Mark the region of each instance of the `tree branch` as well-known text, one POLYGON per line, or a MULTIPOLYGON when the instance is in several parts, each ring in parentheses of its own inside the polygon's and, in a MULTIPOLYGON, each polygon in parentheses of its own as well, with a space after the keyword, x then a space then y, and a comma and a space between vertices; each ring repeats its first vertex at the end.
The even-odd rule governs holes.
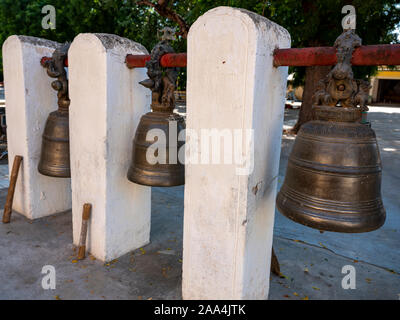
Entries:
POLYGON ((154 8, 157 13, 166 18, 178 24, 180 30, 181 31, 176 33, 177 36, 181 35, 182 37, 186 39, 189 29, 189 27, 185 20, 178 14, 172 9, 168 6, 170 2, 170 0, 158 0, 157 4, 152 2, 153 1, 147 0, 141 0, 136 3, 139 5, 146 5, 154 8))

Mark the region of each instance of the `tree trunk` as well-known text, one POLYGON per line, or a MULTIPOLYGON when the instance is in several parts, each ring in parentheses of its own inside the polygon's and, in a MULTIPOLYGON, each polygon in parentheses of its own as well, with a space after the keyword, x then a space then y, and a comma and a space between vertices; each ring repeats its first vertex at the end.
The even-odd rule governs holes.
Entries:
POLYGON ((305 84, 302 99, 302 106, 301 104, 298 120, 294 127, 290 131, 296 135, 302 124, 306 122, 311 120, 312 116, 312 98, 314 93, 315 93, 318 82, 322 79, 328 74, 331 69, 331 66, 314 66, 310 67, 306 67, 305 84))

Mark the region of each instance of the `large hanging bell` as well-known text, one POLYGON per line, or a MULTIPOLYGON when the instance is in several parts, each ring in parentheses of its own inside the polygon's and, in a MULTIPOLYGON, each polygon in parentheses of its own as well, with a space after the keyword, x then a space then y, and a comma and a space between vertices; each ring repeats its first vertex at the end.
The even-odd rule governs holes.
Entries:
POLYGON ((68 95, 68 84, 67 75, 64 67, 64 63, 69 47, 68 43, 54 50, 52 58, 43 62, 43 66, 47 69, 47 74, 51 77, 58 79, 52 82, 53 89, 58 91, 58 110, 50 113, 47 120, 42 138, 42 145, 41 154, 38 167, 38 171, 42 174, 47 176, 63 178, 71 177, 70 168, 69 133, 69 107, 70 101, 68 95))
MULTIPOLYGON (((346 51, 351 53, 348 60, 338 55, 338 64, 320 84, 319 91, 314 95, 313 120, 302 125, 298 133, 289 158, 285 179, 276 201, 278 210, 287 217, 304 225, 321 230, 352 233, 373 231, 383 225, 386 216, 381 197, 381 160, 375 134, 368 123, 361 120, 367 109, 365 104, 368 96, 369 83, 352 79, 350 60, 353 47, 346 51)), ((337 42, 340 50, 341 42, 357 35, 349 31, 338 38, 337 42)))
POLYGON ((277 197, 277 206, 279 211, 289 218, 304 225, 321 230, 344 232, 367 232, 378 228, 385 222, 385 212, 381 197, 381 162, 377 143, 374 132, 368 125, 359 123, 361 115, 360 110, 351 108, 347 109, 327 106, 316 106, 314 110, 314 120, 303 124, 296 138, 289 160, 284 183, 277 197))
POLYGON ((133 143, 132 160, 127 176, 130 181, 143 185, 164 187, 175 186, 184 184, 184 165, 179 163, 178 152, 183 143, 177 139, 181 130, 185 128, 183 118, 176 113, 162 112, 150 112, 142 116, 135 135, 133 143), (156 143, 157 138, 149 140, 145 139, 151 129, 157 129, 164 133, 165 137, 165 148, 161 145, 159 149, 149 151, 149 148, 156 143), (153 153, 160 158, 160 152, 164 152, 164 163, 159 162, 154 164, 148 157, 153 153), (174 137, 170 142, 170 135, 174 137), (171 121, 176 123, 171 125, 171 121))
POLYGON ((68 112, 58 111, 51 112, 48 118, 45 127, 42 139, 42 144, 41 155, 38 167, 39 172, 44 175, 55 177, 66 178, 71 176, 70 171, 69 135, 69 117, 68 112))
POLYGON ((163 40, 154 47, 151 54, 151 59, 146 63, 149 79, 139 82, 144 86, 152 90, 152 111, 142 116, 135 134, 133 142, 132 161, 128 171, 127 178, 131 181, 138 184, 149 186, 167 187, 180 185, 184 184, 184 165, 178 157, 178 153, 185 141, 178 141, 180 132, 185 128, 185 123, 183 117, 173 112, 175 105, 174 92, 177 75, 177 68, 167 68, 162 71, 159 61, 163 54, 173 52, 167 41, 163 40))

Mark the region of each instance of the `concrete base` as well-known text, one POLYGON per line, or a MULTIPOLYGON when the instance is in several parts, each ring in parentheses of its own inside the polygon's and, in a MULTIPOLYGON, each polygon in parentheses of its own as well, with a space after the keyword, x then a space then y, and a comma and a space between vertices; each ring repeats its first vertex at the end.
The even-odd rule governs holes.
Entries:
POLYGON ((44 127, 49 113, 57 109, 57 92, 51 87, 51 83, 55 79, 48 76, 45 69, 40 65, 40 61, 43 56, 50 56, 59 44, 55 42, 43 39, 25 36, 11 36, 3 43, 3 56, 6 106, 8 150, 8 154, 11 171, 14 155, 21 155, 23 159, 16 186, 13 209, 30 219, 34 219, 71 209, 71 180, 64 178, 56 178, 44 176, 38 172, 38 165, 40 156, 44 127))

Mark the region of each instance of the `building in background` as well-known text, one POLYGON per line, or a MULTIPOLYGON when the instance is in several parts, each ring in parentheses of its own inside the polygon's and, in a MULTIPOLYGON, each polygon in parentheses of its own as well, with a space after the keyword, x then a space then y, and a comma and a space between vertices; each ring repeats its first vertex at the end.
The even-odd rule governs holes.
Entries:
POLYGON ((393 69, 386 66, 378 67, 378 71, 377 76, 371 77, 371 87, 370 91, 371 99, 373 104, 400 104, 400 66, 397 66, 393 69))

